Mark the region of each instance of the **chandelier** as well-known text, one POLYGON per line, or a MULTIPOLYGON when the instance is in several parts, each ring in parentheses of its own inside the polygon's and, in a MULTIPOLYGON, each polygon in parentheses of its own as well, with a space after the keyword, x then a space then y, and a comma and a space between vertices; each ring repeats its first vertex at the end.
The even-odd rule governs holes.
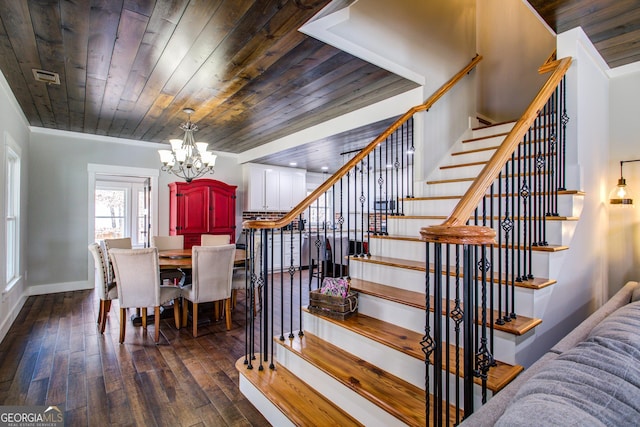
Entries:
POLYGON ((173 174, 183 179, 188 183, 195 179, 200 177, 207 173, 214 173, 215 160, 217 156, 211 152, 207 151, 208 143, 202 142, 195 142, 193 133, 198 131, 198 126, 190 121, 190 117, 195 111, 190 108, 186 108, 182 111, 187 114, 188 118, 186 123, 182 123, 180 127, 184 132, 184 136, 182 140, 178 139, 170 139, 171 150, 158 150, 162 164, 161 170, 170 174, 173 174))

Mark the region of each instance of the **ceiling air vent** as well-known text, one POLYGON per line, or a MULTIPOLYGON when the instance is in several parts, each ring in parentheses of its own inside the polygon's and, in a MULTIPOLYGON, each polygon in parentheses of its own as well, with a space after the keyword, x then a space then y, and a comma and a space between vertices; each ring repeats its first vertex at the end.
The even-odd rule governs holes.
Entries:
POLYGON ((59 74, 54 72, 43 70, 36 69, 32 69, 33 74, 36 81, 44 82, 48 84, 55 84, 59 85, 60 81, 59 74))

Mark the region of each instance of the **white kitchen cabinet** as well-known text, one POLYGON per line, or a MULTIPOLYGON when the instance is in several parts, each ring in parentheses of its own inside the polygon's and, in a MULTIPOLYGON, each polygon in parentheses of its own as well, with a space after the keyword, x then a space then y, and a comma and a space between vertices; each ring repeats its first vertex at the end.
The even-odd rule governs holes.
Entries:
MULTIPOLYGON (((269 234, 267 238, 267 256, 269 257, 268 266, 268 271, 278 271, 282 268, 286 273, 291 265, 293 260, 293 266, 297 269, 300 265, 300 242, 298 233, 285 232, 282 236, 277 232, 272 236, 269 234)), ((261 237, 256 237, 256 251, 259 251, 261 247, 260 243, 261 237)))
POLYGON ((306 192, 306 171, 302 169, 286 168, 255 164, 245 164, 244 169, 245 211, 289 211, 305 198, 306 192))

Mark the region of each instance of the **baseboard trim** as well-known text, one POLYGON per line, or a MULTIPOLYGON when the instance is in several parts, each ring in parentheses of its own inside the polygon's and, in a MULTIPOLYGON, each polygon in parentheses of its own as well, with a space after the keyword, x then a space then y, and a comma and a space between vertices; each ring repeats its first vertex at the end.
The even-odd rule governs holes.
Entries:
POLYGON ((74 282, 66 282, 49 284, 35 285, 29 286, 28 291, 29 296, 49 294, 64 292, 93 289, 93 286, 87 281, 78 281, 74 282))
POLYGON ((4 320, 0 326, 0 342, 3 341, 14 322, 25 303, 28 297, 26 289, 17 300, 13 307, 8 311, 7 315, 4 320))

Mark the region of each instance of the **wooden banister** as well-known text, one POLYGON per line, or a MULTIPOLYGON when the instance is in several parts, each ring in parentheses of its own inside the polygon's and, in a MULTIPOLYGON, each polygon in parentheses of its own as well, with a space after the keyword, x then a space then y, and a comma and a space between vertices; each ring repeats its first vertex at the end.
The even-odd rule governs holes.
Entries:
MULTIPOLYGON (((544 65, 539 71, 544 72, 553 71, 534 99, 481 172, 471 185, 448 219, 442 225, 423 228, 421 234, 423 240, 446 242, 456 234, 451 228, 460 228, 461 231, 468 232, 464 226, 484 196, 487 190, 494 181, 531 126, 541 110, 564 76, 571 65, 572 59, 568 57, 560 60, 553 61, 544 65)), ((487 240, 486 244, 492 243, 487 240)))
POLYGON ((392 134, 405 122, 415 114, 429 109, 460 80, 473 69, 482 59, 482 55, 476 55, 467 66, 462 69, 428 98, 422 105, 415 106, 410 109, 363 149, 288 213, 278 220, 250 220, 243 223, 243 228, 262 229, 280 228, 292 222, 314 202, 323 194, 328 190, 369 154, 383 141, 392 134))

